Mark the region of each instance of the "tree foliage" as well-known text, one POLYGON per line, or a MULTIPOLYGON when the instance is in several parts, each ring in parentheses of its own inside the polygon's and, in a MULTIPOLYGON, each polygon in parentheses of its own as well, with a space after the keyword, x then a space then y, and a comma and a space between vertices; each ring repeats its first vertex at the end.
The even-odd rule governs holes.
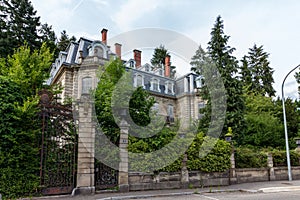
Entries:
POLYGON ((33 7, 29 0, 2 0, 0 4, 0 21, 1 25, 0 30, 1 34, 0 43, 0 57, 5 58, 9 55, 13 54, 14 50, 24 45, 25 41, 32 50, 41 48, 43 42, 53 45, 51 50, 54 50, 55 35, 52 27, 45 24, 41 25, 40 17, 36 16, 36 12, 33 7))
POLYGON ((230 126, 235 134, 242 134, 244 127, 243 115, 244 109, 244 102, 242 94, 242 87, 241 82, 237 79, 236 75, 238 71, 238 63, 235 57, 232 55, 235 49, 228 45, 229 36, 225 35, 223 30, 224 28, 223 21, 220 16, 218 16, 214 25, 211 32, 211 39, 208 44, 208 54, 210 58, 220 74, 222 78, 224 86, 225 86, 226 94, 227 108, 225 122, 223 130, 223 136, 227 131, 230 126))
POLYGON ((61 51, 66 51, 66 50, 68 46, 71 42, 75 42, 76 41, 76 37, 75 36, 69 37, 69 36, 66 31, 67 30, 63 30, 61 33, 61 35, 58 41, 57 46, 58 50, 61 51))
POLYGON ((15 198, 20 196, 29 195, 37 191, 39 184, 39 178, 38 174, 39 166, 39 126, 37 118, 37 114, 38 110, 37 105, 38 104, 37 91, 42 88, 42 84, 47 75, 45 71, 50 65, 52 57, 50 50, 43 45, 42 48, 31 53, 29 47, 25 46, 18 49, 13 55, 8 57, 7 62, 3 59, 0 60, 0 114, 1 116, 0 123, 0 193, 6 198, 15 198))
MULTIPOLYGON (((95 103, 97 118, 99 122, 102 129, 109 138, 113 142, 118 146, 119 138, 119 128, 113 115, 113 91, 116 89, 120 91, 116 95, 122 94, 122 90, 126 92, 128 86, 122 85, 118 88, 115 87, 122 76, 129 72, 125 71, 125 68, 121 60, 117 59, 109 62, 104 66, 104 71, 100 67, 99 80, 100 80, 95 91, 95 103)), ((150 110, 154 103, 153 97, 150 97, 146 91, 141 88, 137 88, 132 95, 129 101, 129 113, 131 117, 135 123, 141 126, 146 126, 150 121, 149 114, 150 110)), ((124 97, 120 96, 121 97, 114 97, 115 100, 122 101, 124 97)))
POLYGON ((269 54, 264 51, 262 45, 258 47, 257 47, 256 43, 252 48, 250 48, 247 56, 244 56, 242 60, 241 75, 242 82, 243 82, 247 92, 258 94, 262 95, 273 96, 275 95, 275 91, 272 85, 274 82, 273 76, 274 70, 269 66, 270 64, 268 60, 268 58, 269 54))

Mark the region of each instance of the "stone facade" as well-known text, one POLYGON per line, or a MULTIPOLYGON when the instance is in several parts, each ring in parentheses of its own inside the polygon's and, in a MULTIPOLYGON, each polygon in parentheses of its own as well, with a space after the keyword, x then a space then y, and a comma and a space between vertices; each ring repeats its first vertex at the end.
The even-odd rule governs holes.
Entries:
MULTIPOLYGON (((93 103, 89 95, 91 89, 95 89, 99 81, 97 73, 108 61, 117 57, 121 58, 121 44, 116 44, 114 53, 107 44, 107 29, 102 29, 102 41, 96 40, 92 41, 85 38, 80 38, 78 42, 72 42, 64 52, 60 52, 58 57, 52 65, 49 79, 46 84, 52 85, 59 84, 63 89, 61 96, 61 101, 64 102, 72 98, 78 125, 78 155, 77 178, 77 187, 74 191, 75 194, 93 193, 95 190, 94 170, 95 144, 95 122, 93 122, 93 103)), ((170 65, 170 56, 165 57, 166 65, 163 69, 154 67, 147 63, 142 65, 141 60, 141 50, 133 49, 133 59, 126 60, 122 60, 127 71, 132 71, 132 81, 134 87, 142 86, 146 90, 155 98, 156 102, 154 106, 160 114, 165 117, 166 123, 173 124, 177 118, 179 120, 182 128, 188 128, 190 123, 199 118, 199 105, 204 103, 196 93, 196 83, 197 75, 192 73, 188 74, 176 79, 173 76, 170 65)), ((119 167, 119 188, 123 191, 127 191, 132 187, 128 178, 128 154, 127 150, 128 140, 128 129, 123 123, 124 127, 121 127, 120 154, 121 161, 119 167)), ((179 177, 179 183, 181 178, 185 181, 184 185, 187 184, 188 171, 184 172, 186 178, 179 177)))
MULTIPOLYGON (((127 70, 131 69, 133 84, 135 87, 142 86, 145 90, 149 91, 151 95, 155 97, 160 114, 166 117, 169 122, 173 122, 175 119, 179 119, 186 128, 191 121, 199 118, 199 105, 204 103, 196 93, 196 80, 198 75, 191 73, 178 78, 172 78, 170 66, 170 56, 166 56, 166 65, 163 69, 157 68, 147 63, 142 65, 141 60, 142 51, 135 49, 133 51, 133 58, 128 60, 123 60, 127 70)), ((97 76, 97 72, 100 66, 102 66, 111 59, 117 57, 121 58, 121 44, 116 43, 114 53, 107 44, 107 29, 102 29, 102 41, 96 40, 92 41, 82 37, 78 42, 71 42, 65 52, 61 52, 55 62, 52 66, 49 79, 46 83, 50 84, 58 84, 62 86, 63 90, 60 97, 63 102, 69 99, 78 100, 82 94, 86 94, 90 89, 94 89, 97 85, 98 80, 97 76)))

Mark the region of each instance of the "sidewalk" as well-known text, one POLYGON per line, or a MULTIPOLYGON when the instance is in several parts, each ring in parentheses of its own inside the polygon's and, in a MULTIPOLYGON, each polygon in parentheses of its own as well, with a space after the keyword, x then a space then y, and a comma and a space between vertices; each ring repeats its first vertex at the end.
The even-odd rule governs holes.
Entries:
POLYGON ((178 196, 189 195, 195 193, 223 192, 266 192, 264 193, 273 192, 298 191, 300 191, 300 180, 293 181, 278 181, 260 182, 246 183, 226 186, 218 187, 211 187, 188 189, 184 189, 162 190, 158 190, 140 191, 124 193, 112 192, 107 192, 97 193, 93 195, 81 196, 82 195, 76 196, 67 195, 61 196, 49 196, 37 198, 30 198, 35 199, 43 200, 41 199, 62 200, 121 200, 139 198, 143 198, 147 199, 156 197, 167 196, 178 196))

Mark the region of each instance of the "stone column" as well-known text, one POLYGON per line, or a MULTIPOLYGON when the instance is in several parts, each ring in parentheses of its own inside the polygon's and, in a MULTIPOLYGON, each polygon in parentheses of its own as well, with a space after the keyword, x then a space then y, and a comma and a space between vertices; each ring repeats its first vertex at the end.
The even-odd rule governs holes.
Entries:
POLYGON ((275 175, 274 169, 273 158, 271 153, 270 152, 267 156, 267 165, 269 169, 269 180, 272 181, 276 180, 275 175))
POLYGON ((95 126, 92 119, 94 114, 92 113, 93 107, 93 103, 91 100, 89 95, 82 95, 77 105, 77 114, 76 112, 78 123, 78 154, 77 177, 77 186, 73 193, 74 194, 91 194, 95 192, 94 173, 94 160, 95 130, 95 126))
POLYGON ((189 182, 189 172, 187 168, 187 155, 185 152, 184 157, 182 162, 181 177, 181 188, 185 188, 184 189, 188 188, 189 182))
POLYGON ((230 181, 229 179, 230 184, 236 184, 237 182, 237 180, 235 168, 235 162, 234 151, 234 147, 232 147, 232 152, 230 158, 231 167, 230 170, 230 181))
POLYGON ((119 143, 120 155, 119 174, 118 185, 119 183, 119 191, 122 192, 129 192, 129 187, 128 168, 128 136, 129 126, 127 122, 123 119, 122 120, 120 124, 120 139, 119 143))

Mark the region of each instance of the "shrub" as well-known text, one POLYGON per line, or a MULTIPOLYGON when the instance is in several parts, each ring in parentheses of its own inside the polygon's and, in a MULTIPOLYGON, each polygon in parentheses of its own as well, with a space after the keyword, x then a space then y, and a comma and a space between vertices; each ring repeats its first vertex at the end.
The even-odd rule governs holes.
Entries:
POLYGON ((255 149, 247 147, 239 147, 235 149, 235 160, 236 168, 256 168, 267 167, 267 154, 255 149))

